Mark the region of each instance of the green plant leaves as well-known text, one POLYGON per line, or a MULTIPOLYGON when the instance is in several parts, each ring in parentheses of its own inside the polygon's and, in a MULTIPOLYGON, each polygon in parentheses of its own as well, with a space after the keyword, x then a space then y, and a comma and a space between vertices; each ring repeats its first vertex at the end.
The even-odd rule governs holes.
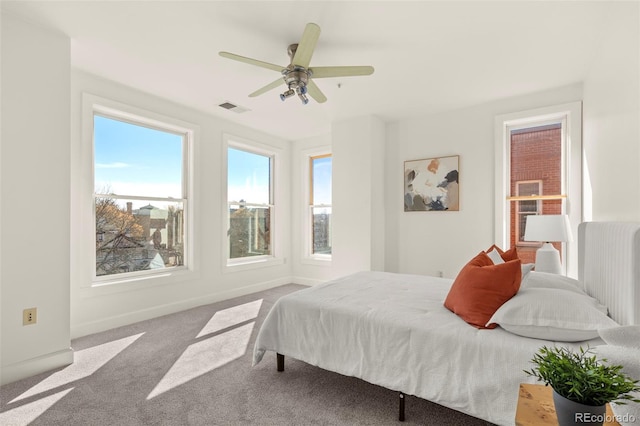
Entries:
POLYGON ((623 405, 625 400, 640 402, 629 394, 635 391, 640 391, 637 380, 633 380, 622 372, 622 365, 605 365, 606 359, 598 361, 589 348, 585 350, 581 346, 576 353, 564 347, 551 347, 543 346, 533 357, 531 361, 536 366, 529 370, 523 370, 526 374, 535 377, 551 387, 559 394, 570 400, 587 405, 598 406, 614 401, 623 405))

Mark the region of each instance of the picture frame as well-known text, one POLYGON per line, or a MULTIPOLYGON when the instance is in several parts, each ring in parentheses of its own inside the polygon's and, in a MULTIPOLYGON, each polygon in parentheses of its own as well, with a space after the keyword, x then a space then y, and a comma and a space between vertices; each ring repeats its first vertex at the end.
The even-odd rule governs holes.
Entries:
POLYGON ((459 195, 459 155, 446 156, 404 161, 404 211, 459 211, 460 202, 459 195))

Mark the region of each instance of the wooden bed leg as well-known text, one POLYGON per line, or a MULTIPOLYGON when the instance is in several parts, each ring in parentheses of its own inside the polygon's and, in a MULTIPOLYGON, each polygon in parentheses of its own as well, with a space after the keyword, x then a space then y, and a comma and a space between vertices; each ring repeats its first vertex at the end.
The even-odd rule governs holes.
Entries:
POLYGON ((281 354, 277 353, 277 371, 280 372, 284 371, 284 366, 285 356, 281 354))
POLYGON ((404 422, 405 420, 405 396, 401 391, 399 394, 399 421, 404 422))

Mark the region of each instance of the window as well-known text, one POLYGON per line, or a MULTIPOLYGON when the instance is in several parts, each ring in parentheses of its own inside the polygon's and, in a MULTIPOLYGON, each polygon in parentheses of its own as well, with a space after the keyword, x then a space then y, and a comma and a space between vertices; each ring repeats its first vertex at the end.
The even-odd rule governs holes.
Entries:
POLYGON ((271 240, 273 229, 274 206, 273 199, 273 175, 274 155, 254 151, 249 147, 229 144, 227 148, 227 162, 228 244, 228 258, 230 262, 259 260, 264 257, 273 255, 273 246, 271 240))
POLYGON ((94 105, 93 112, 93 128, 94 174, 93 205, 95 229, 95 280, 100 280, 151 274, 182 268, 188 264, 186 211, 188 207, 186 169, 191 132, 172 125, 94 105))
MULTIPOLYGON (((536 251, 540 246, 540 242, 523 241, 526 225, 526 216, 532 214, 563 214, 565 209, 563 205, 566 187, 562 179, 566 172, 562 162, 563 154, 563 126, 566 120, 556 120, 526 123, 525 125, 510 125, 510 167, 511 195, 516 197, 511 203, 511 233, 510 246, 516 246, 520 259, 526 263, 534 263, 536 251), (533 197, 529 200, 519 200, 523 197, 533 197)), ((554 246, 563 254, 563 249, 561 243, 553 242, 554 246)))
MULTIPOLYGON (((524 236, 526 228, 526 218, 530 215, 537 215, 542 214, 542 205, 541 200, 516 200, 515 204, 513 225, 515 229, 514 235, 515 239, 515 244, 520 245, 531 245, 533 242, 528 242, 524 240, 524 236)), ((535 181, 515 181, 516 196, 536 196, 542 194, 542 180, 535 181)), ((539 243, 534 243, 537 247, 539 243)))
POLYGON ((331 205, 332 195, 331 189, 332 179, 332 158, 330 154, 314 156, 309 158, 310 181, 309 202, 309 218, 311 237, 310 239, 311 243, 310 252, 312 256, 324 256, 331 255, 332 244, 331 231, 331 216, 332 209, 331 205))
MULTIPOLYGON (((535 252, 540 243, 523 241, 526 224, 526 216, 534 214, 568 214, 573 234, 577 235, 577 226, 582 220, 582 183, 581 104, 578 102, 505 115, 496 117, 496 193, 495 242, 506 247, 516 246, 521 260, 525 263, 535 262, 535 252)), ((561 252, 563 269, 570 276, 577 276, 577 244, 575 238, 573 242, 553 244, 561 252)))

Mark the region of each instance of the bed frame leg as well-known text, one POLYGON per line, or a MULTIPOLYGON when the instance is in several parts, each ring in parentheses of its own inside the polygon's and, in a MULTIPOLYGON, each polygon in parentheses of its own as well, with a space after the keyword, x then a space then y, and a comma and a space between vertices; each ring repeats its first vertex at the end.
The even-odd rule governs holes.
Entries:
POLYGON ((281 354, 277 353, 277 371, 280 372, 284 371, 284 368, 285 356, 281 354))
POLYGON ((405 420, 405 396, 401 391, 399 394, 399 421, 404 422, 405 420))

